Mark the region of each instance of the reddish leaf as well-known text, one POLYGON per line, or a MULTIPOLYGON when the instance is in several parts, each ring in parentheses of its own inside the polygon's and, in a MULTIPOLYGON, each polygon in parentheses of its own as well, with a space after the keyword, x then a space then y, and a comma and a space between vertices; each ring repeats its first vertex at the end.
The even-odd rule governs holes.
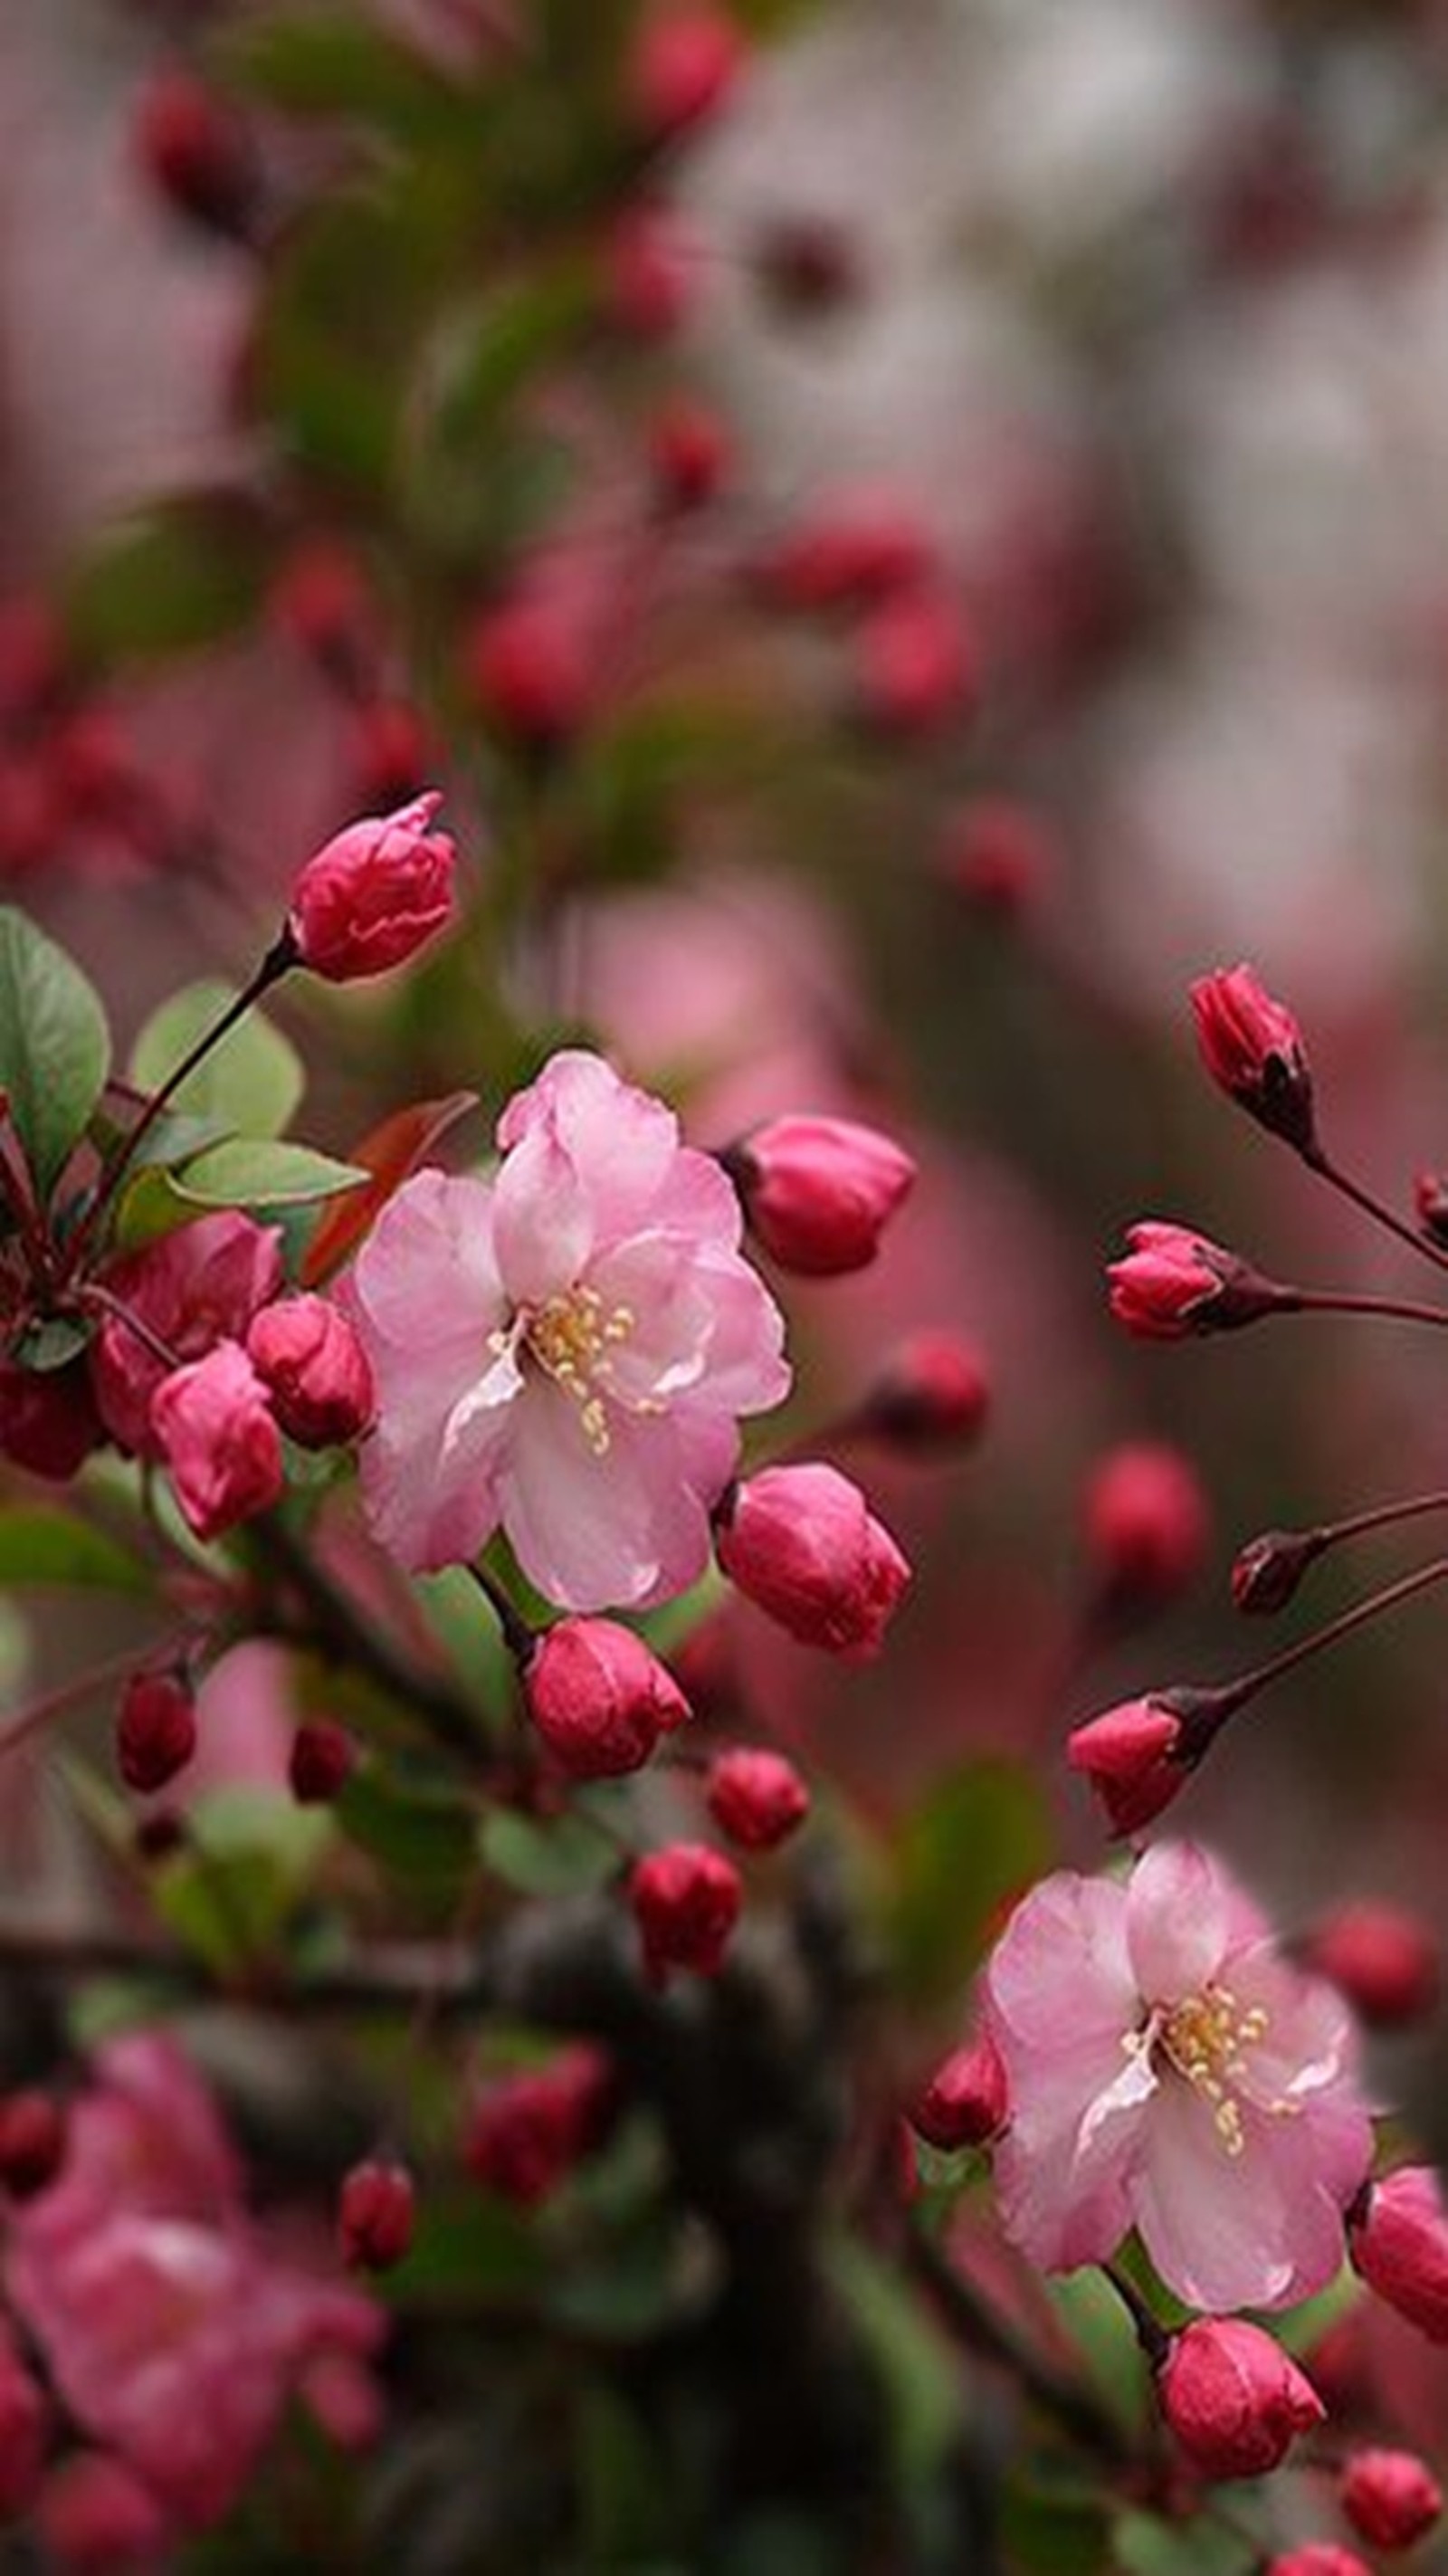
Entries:
POLYGON ((302 1263, 299 1284, 310 1290, 324 1284, 364 1239, 384 1205, 435 1144, 476 1103, 477 1095, 464 1091, 443 1099, 414 1105, 389 1117, 346 1157, 372 1174, 371 1179, 334 1199, 315 1230, 302 1263))

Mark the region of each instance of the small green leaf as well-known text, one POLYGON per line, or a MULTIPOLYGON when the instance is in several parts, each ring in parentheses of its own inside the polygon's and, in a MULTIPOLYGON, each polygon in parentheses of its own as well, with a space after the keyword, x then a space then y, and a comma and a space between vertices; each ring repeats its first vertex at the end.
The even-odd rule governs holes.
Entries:
POLYGON ((352 1188, 366 1177, 358 1167, 336 1161, 309 1148, 285 1142, 236 1139, 210 1149, 172 1176, 172 1185, 182 1198, 210 1207, 282 1207, 311 1204, 352 1188))
POLYGON ((1052 1846, 1049 1817, 1040 1785, 1023 1765, 994 1758, 970 1762, 938 1781, 903 1823, 893 1853, 895 1881, 889 1905, 889 1926, 903 1978, 913 1993, 935 1995, 957 1991, 977 1962, 999 1905, 1031 1884, 1049 1864, 1052 1846))
POLYGON ((620 1867, 620 1853, 611 1838, 577 1812, 544 1823, 501 1808, 487 1816, 480 1835, 483 1861, 501 1880, 521 1893, 540 1896, 561 1896, 590 1890, 605 1884, 620 1867))
POLYGON ((1261 2564, 1262 2554, 1244 2535, 1223 2529, 1199 2513, 1186 2523, 1168 2523, 1144 2513, 1127 2513, 1117 2523, 1114 2535, 1114 2561, 1124 2576, 1244 2576, 1261 2564))
POLYGON ((27 1369, 40 1375, 64 1368, 87 1347, 92 1337, 93 1326, 87 1321, 66 1316, 38 1321, 24 1332, 11 1355, 27 1369))
POLYGON ((207 1793, 192 1806, 188 1844, 152 1878, 157 1911, 177 1936, 214 1970, 224 1974, 272 1952, 309 1889, 333 1831, 330 1813, 298 1806, 287 1794, 238 1786, 207 1793))
POLYGON ((223 59, 230 80, 274 108, 297 114, 356 115, 399 130, 436 123, 454 111, 454 88, 417 50, 388 35, 353 8, 309 7, 306 13, 279 10, 240 27, 224 42, 223 59))
POLYGON ((78 651, 106 663, 153 659, 191 650, 236 631, 250 616, 260 596, 267 565, 256 508, 234 493, 212 492, 161 503, 111 528, 72 578, 66 603, 67 628, 78 651))
MULTIPOLYGON (((251 1010, 185 1082, 175 1096, 172 1110, 253 1136, 272 1137, 284 1131, 302 1096, 304 1077, 301 1061, 291 1043, 256 1010, 251 1010)), ((132 1053, 129 1078, 146 1093, 158 1089, 235 997, 235 988, 213 980, 187 986, 162 1004, 143 1027, 132 1053)))
POLYGON ((153 1587, 149 1569, 112 1537, 56 1506, 19 1506, 0 1511, 0 1584, 18 1587, 68 1585, 142 1595, 153 1587))
POLYGON ((475 1819, 470 1806, 449 1789, 407 1780, 373 1759, 359 1766, 349 1777, 331 1812, 350 1838, 400 1880, 416 1882, 443 1897, 465 1885, 475 1860, 475 1819))
POLYGON ((1004 2563, 1011 2576, 1101 2576, 1113 2563, 1109 2545, 1109 2518, 1103 2501, 1082 2484, 1039 2479, 1027 2473, 1007 2484, 999 2514, 1004 2563))
POLYGON ((110 1067, 110 1039, 105 1015, 94 989, 72 959, 17 909, 0 908, 0 1081, 42 1197, 47 1198, 97 1105, 110 1067))

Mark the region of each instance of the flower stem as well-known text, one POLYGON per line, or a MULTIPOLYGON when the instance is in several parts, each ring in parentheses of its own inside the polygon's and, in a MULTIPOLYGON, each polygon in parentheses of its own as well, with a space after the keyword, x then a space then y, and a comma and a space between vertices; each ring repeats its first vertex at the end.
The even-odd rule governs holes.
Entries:
POLYGON ((1448 1253, 1439 1248, 1333 1161, 1319 1142, 1301 1150, 1301 1158, 1308 1167, 1360 1210, 1438 1268, 1448 1271, 1448 1253))
POLYGON ((1313 1656, 1340 1642, 1350 1633, 1448 1577, 1448 1558, 1441 1558, 1419 1568, 1361 1602, 1324 1627, 1302 1639, 1234 1681, 1202 1694, 1204 1701, 1216 1702, 1216 1724, 1223 1723, 1261 1690, 1313 1656))
POLYGON ((1119 2425, 1087 2388, 1063 2374, 1033 2349, 1013 2324, 990 2303, 917 2224, 909 2226, 905 2241, 905 2257, 947 2327, 970 2351, 1003 2367, 1061 2428, 1092 2451, 1119 2466, 1130 2457, 1129 2446, 1119 2425))

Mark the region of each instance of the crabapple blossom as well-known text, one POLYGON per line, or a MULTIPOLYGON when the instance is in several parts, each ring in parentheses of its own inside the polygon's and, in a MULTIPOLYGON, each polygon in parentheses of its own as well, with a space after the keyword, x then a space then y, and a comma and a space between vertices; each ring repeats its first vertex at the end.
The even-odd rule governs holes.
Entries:
POLYGON ((1296 2436, 1324 2422, 1326 2409, 1308 2380, 1271 2336, 1241 2319, 1208 2317, 1190 2324, 1174 2338, 1157 2374, 1158 2396, 1165 2419, 1192 2464, 1213 2480, 1262 2476, 1279 2465, 1296 2436))
POLYGON ((1403 2167, 1373 2183, 1349 2217, 1349 2252, 1355 2270, 1375 2293, 1435 2343, 1448 2343, 1448 2220, 1438 2176, 1428 2167, 1403 2167))
POLYGON ((293 888, 287 925, 299 962, 328 981, 341 983, 368 978, 409 960, 452 916, 455 846, 449 834, 431 829, 443 797, 431 790, 388 815, 362 819, 333 836, 302 868, 293 888))
POLYGON ((244 1342, 254 1315, 281 1292, 283 1281, 279 1229, 260 1226, 236 1209, 203 1217, 123 1258, 102 1274, 111 1303, 89 1352, 97 1401, 105 1427, 120 1447, 157 1460, 163 1452, 151 1416, 152 1400, 169 1370, 153 1343, 163 1344, 176 1364, 201 1359, 222 1337, 244 1342))
POLYGON ((615 1776, 638 1769, 648 1760, 661 1734, 687 1722, 689 1705, 670 1674, 638 1635, 614 1621, 571 1617, 557 1623, 542 1636, 527 1665, 524 1686, 528 1710, 538 1731, 563 1768, 579 1779, 615 1776))
POLYGON ((969 1445, 981 1431, 990 1407, 990 1380, 985 1360, 974 1344, 956 1333, 928 1329, 909 1334, 887 1354, 873 1382, 866 1390, 853 1420, 856 1430, 914 1458, 951 1454, 969 1445))
POLYGON ((710 1765, 706 1790, 709 1811, 722 1832, 742 1849, 772 1850, 796 1831, 809 1814, 810 1798, 806 1784, 788 1758, 763 1748, 737 1746, 720 1753, 710 1765))
POLYGON ((1306 2543, 1300 2547, 1273 2557, 1264 2571, 1264 2576, 1372 2576, 1372 2572, 1357 2554, 1332 2543, 1306 2543))
POLYGON ((353 1441, 367 1428, 375 1408, 371 1370, 353 1325, 337 1306, 325 1298, 309 1293, 279 1299, 260 1310, 246 1335, 247 1356, 265 1385, 280 1428, 302 1447, 317 1448, 353 1441))
POLYGON ((1345 2515, 1362 2538, 1382 2550, 1410 2549, 1440 2518, 1443 2508, 1442 2490, 1422 2460, 1408 2451, 1376 2447, 1361 2449, 1350 2457, 1342 2476, 1340 2498, 1345 2515))
POLYGON ((1210 2310, 1282 2307, 1320 2290, 1341 2266, 1344 2214, 1365 2181, 1373 2149, 1370 2125, 1357 2090, 1353 2033, 1345 2007, 1330 1987, 1297 1971, 1274 1944, 1265 1920, 1212 1856, 1191 1845, 1163 1843, 1148 1851, 1124 1884, 1056 1873, 1021 1903, 992 1955, 985 1978, 988 2024, 1006 2067, 1013 2116, 996 2156, 997 2191, 1007 2235, 1047 2272, 1107 2259, 1135 2226, 1162 2280, 1187 2303, 1210 2310))
POLYGON ((1096 1465, 1082 1501, 1087 1552, 1110 1603, 1144 1608, 1168 1601, 1195 1576, 1205 1556, 1210 1526, 1206 1500, 1196 1471, 1178 1449, 1165 1442, 1132 1441, 1111 1449, 1096 1465))
POLYGON ((288 1761, 288 1777, 294 1798, 302 1805, 325 1805, 338 1796, 356 1765, 357 1753, 353 1740, 344 1728, 331 1720, 321 1719, 299 1723, 293 1738, 288 1761))
POLYGON ((127 1786, 144 1795, 159 1790, 184 1769, 196 1749, 197 1735, 194 1694, 183 1672, 163 1671, 133 1674, 123 1693, 116 1731, 117 1765, 127 1786))
POLYGON ((1114 1319, 1137 1338, 1178 1339, 1193 1334, 1237 1328, 1273 1311, 1283 1303, 1283 1295, 1251 1270, 1237 1255, 1192 1230, 1170 1222, 1143 1220, 1128 1228, 1128 1253, 1108 1268, 1109 1306, 1114 1319))
POLYGON ((983 2144, 1000 2132, 1009 2114, 1008 2080, 1002 2057, 989 2031, 983 2031, 951 2053, 934 2071, 910 2111, 911 2124, 928 2143, 945 2153, 983 2144))
POLYGON ((1067 1765, 1085 1775, 1100 1801, 1113 1833, 1126 1834, 1138 1831, 1171 1803, 1187 1777, 1188 1764, 1182 1753, 1183 1721, 1166 1693, 1124 1702, 1075 1728, 1066 1741, 1067 1765))
POLYGON ((1201 1058, 1214 1081, 1249 1114, 1301 1151, 1316 1144, 1311 1075, 1301 1029, 1292 1011, 1268 993, 1253 969, 1244 963, 1200 978, 1191 986, 1191 1000, 1201 1058))
POLYGON ((1428 1924, 1404 1909, 1382 1901, 1358 1900, 1337 1908, 1311 1927, 1299 1948, 1304 1963, 1339 1987, 1367 2027, 1388 2030, 1408 2028, 1427 2019, 1436 2008, 1440 1989, 1440 1967, 1437 1943, 1428 1924))
POLYGON ((240 1344, 224 1339, 203 1358, 173 1372, 158 1389, 151 1406, 152 1422, 184 1517, 197 1536, 208 1541, 278 1501, 284 1484, 280 1435, 262 1382, 240 1344))
POLYGON ((405 2257, 411 2245, 415 2220, 415 2187, 407 2168, 393 2161, 366 2160, 353 2166, 344 2177, 339 2198, 338 2231, 341 2252, 349 2268, 376 2271, 389 2270, 405 2257))
POLYGON ((717 1540, 719 1565, 739 1591, 800 1640, 857 1661, 878 1654, 890 1620, 910 1580, 910 1566, 888 1531, 869 1511, 862 1492, 835 1469, 822 1463, 764 1469, 736 1489, 721 1512, 717 1540))
POLYGON ((859 1122, 831 1117, 792 1115, 773 1119, 732 1148, 725 1160, 738 1184, 752 1230, 767 1252, 786 1270, 809 1276, 834 1276, 858 1270, 874 1260, 884 1229, 915 1181, 916 1165, 890 1137, 859 1122))
POLYGON ((464 2161, 473 2178, 485 2188, 525 2208, 548 2198, 582 2157, 602 2141, 615 2108, 616 2084, 613 2063, 602 2049, 585 2041, 561 2049, 546 2065, 521 2069, 498 2077, 477 2097, 468 2118, 463 2147, 464 2161))
POLYGON ((363 1453, 364 1492, 377 1537, 404 1566, 425 1571, 468 1560, 501 1527, 535 1587, 563 1607, 582 1612, 659 1602, 686 1588, 708 1563, 710 1516, 738 1461, 737 1416, 773 1407, 789 1387, 779 1311, 739 1250, 741 1219, 735 1192, 713 1159, 681 1145, 674 1115, 590 1053, 564 1051, 505 1108, 496 1131, 503 1158, 490 1180, 420 1172, 391 1200, 354 1266, 353 1311, 376 1380, 379 1421, 363 1453))
POLYGON ((641 1935, 646 1973, 656 1983, 663 1984, 672 1970, 686 1969, 708 1978, 719 1973, 742 1907, 742 1883, 734 1863, 706 1845, 678 1843, 645 1855, 634 1867, 629 1886, 630 1903, 641 1935))

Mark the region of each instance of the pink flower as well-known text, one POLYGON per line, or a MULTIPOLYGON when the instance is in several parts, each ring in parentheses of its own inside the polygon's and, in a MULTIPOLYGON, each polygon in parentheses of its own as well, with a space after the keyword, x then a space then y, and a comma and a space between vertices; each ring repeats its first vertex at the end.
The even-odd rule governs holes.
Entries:
POLYGON ((991 1400, 990 1378, 985 1360, 973 1343, 950 1331, 924 1329, 908 1335, 890 1351, 861 1401, 855 1420, 859 1432, 911 1457, 946 1456, 971 1444, 984 1427, 991 1400))
POLYGON ((338 2354, 358 2363, 377 2347, 383 2322, 370 2300, 277 2254, 241 2204, 239 2168, 209 2096, 173 2042, 150 2034, 109 2042, 97 2055, 94 2084, 72 2107, 67 2157, 57 2182, 12 2213, 5 2263, 8 2296, 41 2349, 59 2395, 82 2431, 117 2454, 184 2523, 202 2528, 229 2509, 279 2423, 289 2396, 319 2359, 338 2354))
POLYGON ((985 2030, 953 2051, 936 2069, 910 2111, 911 2125, 933 2146, 945 2153, 982 2145, 999 2133, 1009 2114, 1008 2080, 1004 2063, 991 2034, 985 2030))
POLYGON ((279 1433, 262 1383, 243 1349, 236 1342, 222 1341, 208 1355, 166 1378, 152 1401, 152 1422, 184 1517, 200 1539, 210 1540, 276 1502, 283 1488, 283 1465, 279 1433))
MULTIPOLYGON (((240 1212, 228 1210, 203 1218, 164 1237, 113 1265, 104 1275, 104 1287, 181 1363, 201 1358, 223 1338, 243 1341, 253 1316, 282 1290, 283 1278, 278 1228, 261 1228, 240 1212)), ((162 1453, 150 1417, 151 1399, 168 1373, 166 1363, 121 1316, 109 1312, 103 1319, 90 1354, 99 1410, 109 1433, 125 1449, 157 1459, 162 1453)))
POLYGON ((393 2268, 410 2251, 415 2223, 415 2187, 409 2170, 397 2162, 368 2159, 352 2166, 344 2177, 339 2198, 338 2227, 340 2250, 349 2268, 381 2271, 393 2268))
POLYGON ((1250 965, 1241 964, 1198 979, 1191 987, 1191 1000, 1201 1058, 1214 1081, 1252 1116, 1300 1150, 1316 1142, 1311 1075, 1300 1025, 1291 1010, 1268 994, 1250 965))
POLYGON ((525 1693, 529 1714, 543 1739, 563 1768, 576 1778, 601 1778, 633 1772, 649 1760, 661 1733, 674 1730, 690 1718, 688 1703, 670 1674, 638 1635, 614 1621, 592 1618, 567 1618, 553 1625, 539 1641, 525 1671, 525 1693))
POLYGON ((1448 2217, 1437 2175, 1429 2168, 1407 2166, 1373 2184, 1363 2207, 1354 2211, 1349 2232, 1349 2249, 1353 2266, 1373 2291, 1435 2343, 1448 2343, 1448 2217))
POLYGON ((629 1885, 629 1900, 641 1936, 646 1973, 654 1983, 664 1984, 672 1970, 685 1969, 709 1978, 719 1973, 741 1911, 744 1887, 734 1862, 704 1844, 676 1843, 646 1855, 634 1866, 629 1885))
POLYGON ((47 2562, 67 2576, 146 2576, 160 2565, 176 2539, 173 2521, 151 2489, 120 2459, 96 2450, 72 2451, 47 2479, 35 2509, 36 2524, 47 2553, 47 2562))
POLYGON ((810 1793, 794 1764, 785 1757, 763 1748, 736 1746, 716 1756, 709 1769, 706 1791, 707 1805, 716 1825, 741 1849, 768 1850, 777 1847, 801 1826, 810 1811, 810 1793))
POLYGON ((1383 2550, 1409 2549, 1439 2520, 1443 2509, 1443 2492, 1423 2461, 1410 2452, 1373 2446, 1359 2451, 1350 2458, 1343 2474, 1340 2493, 1344 2513, 1362 2539, 1383 2550))
POLYGON ((663 144, 714 116, 734 87, 746 58, 745 38, 730 18, 707 0, 691 0, 645 22, 638 35, 627 69, 627 101, 639 133, 651 144, 663 144))
POLYGON ((1115 1834, 1136 1833, 1171 1803, 1186 1780, 1190 1757, 1183 1752, 1183 1722, 1167 1695, 1154 1695, 1122 1703, 1075 1728, 1067 1739, 1066 1756, 1069 1767, 1086 1776, 1115 1834))
POLYGON ((195 1752, 198 1734, 193 1691, 183 1671, 163 1670, 133 1674, 123 1691, 116 1732, 117 1765, 127 1786, 143 1795, 162 1789, 186 1767, 195 1752))
POLYGON ((1310 2383, 1271 2336, 1240 2319, 1210 2317, 1192 2324, 1174 2338, 1158 2373, 1157 2388, 1164 2417, 1192 2464, 1210 2479, 1254 2478, 1268 2473, 1281 2463, 1296 2436, 1324 2422, 1326 2409, 1310 2383))
POLYGON ((406 961, 451 920, 453 907, 454 843, 448 834, 430 829, 443 798, 433 790, 386 816, 365 818, 332 837, 302 868, 293 890, 288 927, 301 963, 327 980, 341 983, 371 977, 406 961))
POLYGON ((1175 1223, 1144 1220, 1128 1229, 1128 1254, 1107 1269, 1111 1315, 1137 1338, 1178 1339, 1189 1335, 1239 1327, 1275 1310, 1283 1297, 1230 1251, 1175 1223))
POLYGON ((1176 1447, 1164 1442, 1139 1441, 1120 1444, 1102 1457, 1087 1485, 1083 1514, 1088 1552, 1109 1604, 1118 1608, 1144 1608, 1169 1601, 1197 1574, 1205 1556, 1209 1535, 1209 1512, 1201 1482, 1189 1460, 1176 1447))
POLYGON ((603 2140, 616 2109, 617 2086, 612 2060, 595 2044, 579 2041, 560 2050, 546 2065, 516 2070, 497 2078, 476 2098, 467 2123, 462 2156, 469 2172, 482 2187, 525 2208, 550 2197, 577 2163, 603 2140))
POLYGON ((822 1116, 783 1116, 754 1131, 725 1158, 738 1181, 752 1229, 767 1252, 785 1269, 809 1276, 835 1276, 861 1269, 874 1259, 884 1230, 917 1176, 913 1159, 882 1132, 854 1121, 822 1116))
POLYGON ((356 1440, 370 1423, 375 1407, 371 1370, 355 1329, 339 1308, 321 1296, 308 1293, 280 1299, 258 1312, 246 1336, 247 1355, 266 1386, 279 1424, 289 1438, 310 1449, 356 1440))
POLYGON ((364 1488, 377 1537, 404 1565, 425 1571, 468 1560, 502 1526, 530 1580, 550 1599, 579 1612, 657 1602, 687 1588, 708 1562, 710 1511, 729 1482, 738 1454, 737 1416, 777 1404, 789 1385, 779 1312, 741 1253, 736 1194, 712 1159, 680 1145, 674 1115, 586 1052, 564 1052, 504 1110, 497 1132, 504 1159, 490 1180, 419 1173, 390 1201, 355 1266, 354 1310, 378 1389, 379 1423, 363 1454, 364 1488))
POLYGON ((1371 2128, 1356 2089, 1353 2039, 1347 2013, 1332 1989, 1295 1971, 1275 1948, 1263 1919, 1215 1861, 1192 1845, 1158 1844, 1122 1884, 1059 1873, 1038 1886, 1017 1910, 991 1959, 986 1979, 990 2025, 1006 2065, 1013 2116, 995 2161, 1005 2231, 1045 2271, 1064 2271, 1109 2257, 1135 2226, 1162 2280, 1186 2302, 1210 2310, 1283 2307, 1325 2286, 1342 2262, 1343 2214, 1361 2187, 1372 2156, 1371 2128))
POLYGON ((1357 2554, 1332 2543, 1306 2543, 1299 2547, 1273 2557, 1264 2572, 1264 2576, 1372 2576, 1372 2572, 1357 2554))
POLYGON ((910 1580, 910 1565, 884 1526, 869 1512, 862 1492, 836 1470, 822 1463, 765 1469, 739 1487, 721 1521, 717 1542, 719 1564, 736 1588, 801 1641, 862 1661, 879 1652, 887 1626, 910 1580))
POLYGON ((1441 1983, 1438 1947, 1431 1927, 1418 1916, 1389 1903, 1359 1899, 1334 1910, 1310 1928, 1301 1945, 1303 1963, 1338 1987, 1367 2027, 1385 2030, 1409 2028, 1426 2020, 1436 2011, 1441 1983))

